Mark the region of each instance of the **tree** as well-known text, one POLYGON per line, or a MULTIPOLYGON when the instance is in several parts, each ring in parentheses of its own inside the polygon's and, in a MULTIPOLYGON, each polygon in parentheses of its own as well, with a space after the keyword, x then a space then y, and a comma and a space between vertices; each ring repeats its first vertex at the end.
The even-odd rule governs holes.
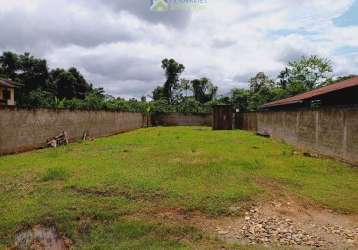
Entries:
POLYGON ((18 69, 15 73, 16 75, 14 78, 14 80, 22 84, 22 86, 16 97, 18 104, 23 105, 32 105, 28 103, 30 92, 35 91, 44 91, 49 92, 49 75, 48 68, 46 60, 40 59, 34 57, 28 53, 26 53, 17 56, 18 60, 18 69))
POLYGON ((252 93, 256 93, 265 88, 272 88, 274 85, 274 81, 270 79, 269 78, 265 73, 261 72, 258 72, 255 77, 250 78, 249 82, 250 86, 250 90, 252 93))
POLYGON ((283 89, 287 89, 287 88, 289 84, 290 71, 286 66, 285 69, 280 72, 277 78, 277 84, 279 87, 283 89))
POLYGON ((63 98, 70 99, 74 98, 84 100, 86 96, 94 92, 95 92, 103 98, 104 96, 104 89, 97 89, 93 88, 92 84, 88 83, 84 77, 76 68, 73 67, 67 70, 56 68, 50 72, 49 81, 49 90, 53 92, 59 99, 63 98))
POLYGON ((60 74, 56 76, 55 83, 57 91, 57 95, 56 96, 61 99, 72 99, 76 97, 75 88, 76 83, 76 79, 72 74, 68 72, 63 70, 63 71, 59 73, 60 74))
POLYGON ((185 69, 184 65, 177 62, 173 59, 164 59, 162 62, 162 67, 165 72, 166 78, 167 78, 163 88, 163 97, 168 100, 169 103, 173 103, 175 98, 174 97, 173 92, 179 88, 179 78, 181 74, 185 69))
POLYGON ((275 92, 272 90, 274 89, 269 87, 265 87, 254 93, 250 92, 250 96, 247 110, 250 111, 255 111, 257 110, 264 104, 274 100, 275 98, 275 92))
POLYGON ((152 97, 154 101, 158 101, 165 98, 164 93, 164 87, 158 86, 158 87, 154 89, 152 93, 153 93, 153 97, 152 97))
POLYGON ((188 95, 188 91, 192 89, 191 87, 190 80, 184 79, 184 78, 180 80, 180 89, 185 92, 185 96, 187 99, 188 95))
POLYGON ((246 89, 238 88, 231 90, 231 99, 233 106, 241 112, 245 112, 248 111, 249 104, 250 100, 250 91, 246 89))
POLYGON ((0 74, 4 77, 9 78, 13 80, 15 80, 15 79, 17 75, 16 73, 19 69, 19 59, 17 54, 10 52, 4 52, 2 56, 0 56, 0 74))
POLYGON ((68 72, 72 74, 76 80, 75 87, 74 85, 76 99, 77 98, 80 99, 85 99, 86 96, 91 92, 92 88, 93 87, 89 84, 87 82, 83 76, 76 68, 73 67, 69 69, 68 72))
POLYGON ((204 77, 200 79, 195 79, 191 81, 193 91, 195 100, 203 104, 210 101, 214 99, 217 93, 218 89, 218 87, 214 86, 212 82, 207 78, 204 77))
POLYGON ((28 95, 26 99, 26 104, 31 107, 49 107, 53 106, 54 98, 53 94, 47 91, 41 90, 42 89, 38 89, 36 90, 32 90, 28 95))
POLYGON ((331 80, 332 67, 332 63, 328 59, 324 58, 314 55, 308 57, 303 57, 298 60, 290 62, 287 68, 281 72, 278 78, 279 85, 284 88, 288 89, 291 95, 293 95, 305 91, 307 91, 327 85, 331 80))
POLYGON ((104 88, 102 87, 97 88, 93 88, 91 84, 91 90, 89 94, 93 94, 100 98, 104 99, 106 96, 104 88))
POLYGON ((46 60, 36 58, 32 56, 28 53, 24 53, 24 54, 19 56, 19 70, 17 76, 21 80, 24 85, 23 91, 31 91, 40 88, 45 90, 48 86, 48 79, 49 75, 48 68, 46 60))

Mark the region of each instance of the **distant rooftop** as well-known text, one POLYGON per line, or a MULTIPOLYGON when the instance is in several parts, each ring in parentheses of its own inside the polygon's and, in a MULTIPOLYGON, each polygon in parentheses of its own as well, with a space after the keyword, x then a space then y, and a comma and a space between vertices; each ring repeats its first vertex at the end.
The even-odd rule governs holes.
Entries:
POLYGON ((307 100, 340 90, 348 89, 349 88, 358 86, 358 76, 354 76, 354 77, 325 86, 320 88, 315 89, 311 91, 299 94, 298 95, 283 99, 264 104, 261 108, 269 108, 288 105, 302 103, 306 100, 307 100))
POLYGON ((8 79, 0 78, 0 86, 11 88, 17 88, 21 86, 21 84, 16 83, 13 81, 8 79))

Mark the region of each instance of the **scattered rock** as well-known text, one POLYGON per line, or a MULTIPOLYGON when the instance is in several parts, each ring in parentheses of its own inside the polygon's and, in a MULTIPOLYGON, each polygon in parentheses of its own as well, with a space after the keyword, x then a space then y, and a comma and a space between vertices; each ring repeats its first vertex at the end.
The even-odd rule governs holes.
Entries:
POLYGON ((321 229, 327 233, 335 234, 336 235, 340 237, 345 239, 347 242, 348 243, 353 243, 358 242, 358 229, 347 229, 339 226, 333 225, 327 224, 329 225, 322 226, 321 229))
MULTIPOLYGON (((325 240, 316 235, 314 235, 303 230, 304 226, 298 222, 280 215, 276 216, 265 216, 259 212, 261 209, 257 208, 252 208, 245 212, 245 216, 241 226, 235 230, 235 228, 229 227, 225 228, 225 230, 217 227, 218 234, 227 236, 234 235, 236 239, 244 240, 247 244, 252 245, 258 244, 267 245, 273 244, 291 247, 305 247, 314 248, 329 247, 332 243, 325 240)), ((322 227, 323 230, 327 232, 334 233, 345 238, 347 243, 354 244, 356 239, 358 236, 358 231, 345 229, 335 226, 327 225, 322 227)), ((272 207, 281 207, 282 204, 278 202, 273 202, 272 207)), ((314 224, 311 224, 312 228, 321 229, 314 224)))

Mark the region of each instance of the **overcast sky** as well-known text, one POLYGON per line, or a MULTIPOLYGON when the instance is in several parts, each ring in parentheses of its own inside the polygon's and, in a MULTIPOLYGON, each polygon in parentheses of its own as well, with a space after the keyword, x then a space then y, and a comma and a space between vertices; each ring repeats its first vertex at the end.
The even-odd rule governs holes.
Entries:
POLYGON ((247 87, 247 79, 261 70, 274 77, 289 61, 304 55, 316 54, 327 57, 333 61, 336 75, 358 74, 358 2, 350 0, 207 0, 206 9, 201 11, 180 11, 156 12, 150 11, 151 0, 0 0, 0 52, 10 50, 20 53, 27 52, 47 59, 51 68, 76 66, 95 86, 103 86, 110 95, 126 97, 139 97, 149 94, 154 87, 164 82, 164 75, 160 67, 162 58, 174 58, 187 67, 183 77, 192 78, 207 76, 220 88, 220 93, 227 93, 232 87, 247 87))

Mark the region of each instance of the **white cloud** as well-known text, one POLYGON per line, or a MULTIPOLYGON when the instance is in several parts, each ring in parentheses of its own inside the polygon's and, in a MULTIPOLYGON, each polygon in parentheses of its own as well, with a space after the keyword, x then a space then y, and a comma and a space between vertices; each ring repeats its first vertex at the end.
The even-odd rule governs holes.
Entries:
POLYGON ((259 71, 264 71, 274 76, 289 61, 302 55, 317 54, 332 58, 339 74, 354 73, 357 69, 358 54, 348 56, 335 54, 337 48, 347 46, 356 46, 358 39, 357 27, 335 27, 332 20, 343 14, 352 5, 352 0, 304 0, 300 1, 288 0, 209 0, 207 10, 196 12, 178 12, 154 13, 149 11, 149 1, 137 0, 80 0, 75 2, 67 0, 29 0, 10 1, 0 0, 2 7, 0 11, 0 51, 13 50, 19 52, 28 51, 48 59, 51 67, 65 67, 76 66, 92 81, 97 85, 104 86, 107 91, 115 95, 139 97, 150 92, 155 86, 163 83, 164 77, 159 64, 164 57, 172 57, 186 66, 184 76, 190 78, 208 76, 220 87, 222 93, 226 93, 234 86, 245 86, 245 80, 259 71))

